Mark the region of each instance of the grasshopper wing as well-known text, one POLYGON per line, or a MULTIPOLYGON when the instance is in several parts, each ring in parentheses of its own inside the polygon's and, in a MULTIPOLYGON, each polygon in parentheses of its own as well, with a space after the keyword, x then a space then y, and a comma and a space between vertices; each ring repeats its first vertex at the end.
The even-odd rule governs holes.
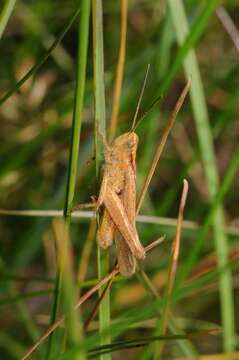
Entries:
POLYGON ((105 206, 109 213, 114 223, 125 240, 127 244, 134 256, 138 259, 145 259, 145 251, 139 240, 137 233, 134 226, 130 222, 128 218, 127 213, 125 209, 119 196, 108 186, 107 191, 104 197, 104 202, 105 206))

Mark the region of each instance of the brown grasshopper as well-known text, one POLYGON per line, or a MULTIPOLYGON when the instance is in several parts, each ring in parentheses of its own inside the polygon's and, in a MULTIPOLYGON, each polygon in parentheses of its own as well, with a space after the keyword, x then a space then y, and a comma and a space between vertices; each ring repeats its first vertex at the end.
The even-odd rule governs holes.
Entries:
POLYGON ((116 244, 118 263, 121 274, 125 276, 130 276, 135 272, 136 264, 136 259, 143 260, 145 257, 145 249, 140 243, 135 223, 136 219, 136 155, 138 143, 138 135, 134 132, 138 113, 146 82, 149 69, 148 66, 133 120, 131 131, 124 134, 116 138, 109 147, 104 139, 105 150, 104 154, 105 160, 105 165, 103 178, 100 192, 98 200, 98 206, 104 204, 104 210, 101 223, 97 234, 97 238, 99 246, 105 249, 112 245, 114 239, 116 244))
POLYGON ((98 203, 98 207, 103 203, 105 207, 97 236, 99 246, 106 248, 112 245, 114 237, 116 243, 118 262, 120 268, 120 272, 125 276, 129 276, 135 271, 136 259, 145 259, 145 251, 139 240, 135 225, 136 203, 136 154, 138 142, 138 137, 135 132, 128 132, 116 138, 110 147, 108 144, 105 148, 105 165, 103 178, 98 203))
MULTIPOLYGON (((97 234, 97 239, 99 246, 105 249, 112 245, 114 239, 115 240, 117 252, 118 263, 121 274, 125 276, 130 276, 135 272, 136 264, 136 260, 143 260, 145 257, 145 249, 140 243, 136 228, 136 214, 140 207, 146 189, 150 181, 157 162, 165 144, 168 135, 174 123, 177 114, 187 94, 190 84, 190 79, 180 96, 170 117, 154 157, 152 168, 146 180, 144 188, 136 211, 136 155, 138 143, 138 136, 134 131, 140 103, 144 89, 148 71, 147 71, 136 110, 131 131, 128 132, 118 137, 109 146, 103 138, 105 149, 105 164, 103 177, 99 197, 97 203, 97 208, 104 204, 102 219, 97 234)), ((157 98, 150 108, 155 105, 158 100, 157 98)), ((138 122, 148 113, 147 111, 138 122)))

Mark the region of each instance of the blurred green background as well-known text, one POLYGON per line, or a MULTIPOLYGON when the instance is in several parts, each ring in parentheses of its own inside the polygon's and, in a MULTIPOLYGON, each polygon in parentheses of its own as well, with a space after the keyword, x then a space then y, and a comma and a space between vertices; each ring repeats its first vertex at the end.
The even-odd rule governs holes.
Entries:
MULTIPOLYGON (((148 255, 142 267, 166 302, 165 291, 172 242, 174 235, 183 178, 189 180, 189 195, 187 201, 175 287, 172 295, 171 316, 177 325, 179 334, 222 326, 222 333, 213 336, 207 333, 196 336, 185 348, 175 341, 165 342, 162 359, 201 358, 199 354, 220 354, 215 359, 239 359, 239 353, 234 353, 238 347, 238 296, 239 178, 238 174, 239 156, 238 137, 239 55, 239 1, 129 0, 128 9, 126 56, 117 136, 130 128, 147 64, 151 66, 141 109, 146 110, 159 94, 163 98, 138 127, 139 145, 137 156, 137 186, 139 193, 152 161, 153 155, 169 115, 189 75, 192 76, 191 92, 180 112, 154 176, 140 213, 149 216, 150 223, 138 223, 137 227, 141 241, 145 245, 166 233, 165 242, 148 255)), ((75 10, 84 2, 43 0, 39 1, 4 1, 0 5, 0 115, 1 119, 0 176, 0 189, 1 209, 9 210, 63 210, 65 201, 77 67, 78 28, 79 15, 59 44, 19 88, 15 85, 34 65, 40 63, 50 47, 65 29, 75 10), (6 99, 5 94, 12 89, 11 95, 6 99)), ((1 210, 0 224, 1 241, 0 266, 1 271, 0 284, 1 288, 0 359, 20 359, 22 355, 46 328, 50 317, 56 271, 53 220, 46 211, 42 216, 8 216, 1 210)), ((122 349, 112 354, 113 359, 152 358, 152 345, 126 350, 124 341, 152 336, 160 318, 157 308, 163 308, 145 287, 141 274, 128 279, 117 278, 110 291, 111 302, 112 340, 123 340, 122 349), (116 324, 123 319, 130 320, 123 327, 116 324), (137 318, 140 312, 144 318, 137 318)), ((89 45, 87 57, 86 82, 74 204, 89 202, 91 196, 97 196, 97 180, 95 174, 94 135, 94 102, 92 17, 90 17, 89 45)), ((104 71, 107 125, 111 116, 113 91, 120 40, 121 1, 104 0, 103 5, 104 71)), ((73 247, 72 261, 77 279, 90 223, 89 219, 72 218, 71 239, 73 247)), ((97 252, 94 238, 84 277, 75 288, 92 286, 87 280, 97 279, 97 252)), ((97 300, 94 296, 83 308, 81 316, 85 322, 97 300)), ((96 336, 94 346, 99 344, 97 316, 85 339, 96 336)), ((63 329, 55 340, 61 353, 64 348, 63 329)), ((32 358, 46 359, 44 345, 32 358)), ((115 253, 112 249, 110 265, 115 263, 115 253)), ((75 355, 66 352, 66 358, 73 359, 75 355)), ((82 345, 90 351, 92 345, 82 345)))

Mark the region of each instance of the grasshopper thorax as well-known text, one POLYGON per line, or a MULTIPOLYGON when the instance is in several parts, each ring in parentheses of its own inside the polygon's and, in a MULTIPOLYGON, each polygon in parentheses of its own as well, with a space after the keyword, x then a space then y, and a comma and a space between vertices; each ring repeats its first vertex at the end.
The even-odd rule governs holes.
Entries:
POLYGON ((135 163, 138 141, 138 137, 136 133, 132 132, 128 132, 116 138, 109 147, 105 149, 105 169, 108 175, 108 178, 115 190, 117 192, 121 191, 124 186, 125 176, 127 172, 132 170, 135 171, 136 167, 135 163))
POLYGON ((112 149, 116 150, 114 151, 125 153, 126 156, 128 152, 129 153, 136 152, 138 144, 138 137, 136 133, 134 132, 128 132, 122 135, 121 135, 114 140, 112 144, 112 149))

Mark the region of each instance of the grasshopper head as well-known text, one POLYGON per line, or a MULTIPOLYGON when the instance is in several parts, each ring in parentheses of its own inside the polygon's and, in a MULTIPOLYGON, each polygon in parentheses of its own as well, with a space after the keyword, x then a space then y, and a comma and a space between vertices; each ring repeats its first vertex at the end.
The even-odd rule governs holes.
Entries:
POLYGON ((136 133, 134 132, 128 132, 116 138, 113 142, 111 148, 112 149, 111 158, 122 163, 128 164, 131 163, 134 169, 136 169, 136 165, 135 163, 136 159, 136 155, 138 143, 138 137, 136 133))
POLYGON ((114 140, 114 145, 118 150, 123 152, 128 153, 136 152, 138 144, 138 137, 136 133, 134 132, 128 132, 118 137, 114 140))
POLYGON ((105 149, 105 162, 109 164, 113 164, 122 163, 128 164, 131 163, 135 169, 135 163, 138 141, 138 137, 136 133, 132 132, 128 132, 116 138, 112 143, 109 148, 110 149, 105 149))

